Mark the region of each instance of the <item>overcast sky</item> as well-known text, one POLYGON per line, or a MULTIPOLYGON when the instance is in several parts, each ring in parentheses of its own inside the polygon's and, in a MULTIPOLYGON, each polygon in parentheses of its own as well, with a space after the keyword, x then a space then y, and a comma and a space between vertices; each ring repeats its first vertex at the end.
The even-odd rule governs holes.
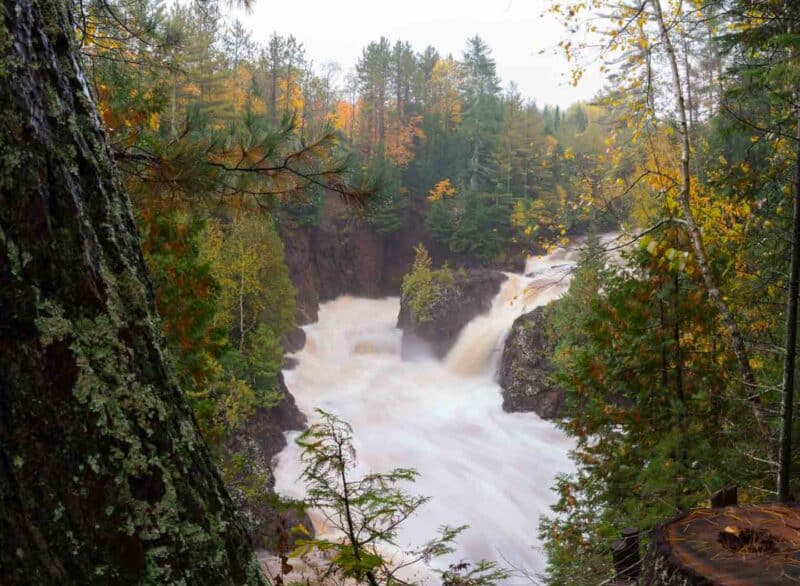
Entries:
POLYGON ((337 61, 345 71, 354 66, 364 46, 382 35, 394 42, 399 39, 409 41, 417 52, 432 44, 443 56, 452 53, 459 58, 467 38, 479 34, 491 48, 504 89, 511 80, 516 81, 523 94, 541 104, 558 104, 563 106, 593 97, 602 84, 598 73, 590 70, 577 88, 568 84, 569 66, 555 46, 564 34, 559 24, 544 12, 549 0, 255 0, 255 6, 249 14, 238 12, 234 13, 253 31, 255 40, 263 43, 274 30, 282 35, 292 34, 305 45, 306 56, 318 65, 326 61, 337 61))

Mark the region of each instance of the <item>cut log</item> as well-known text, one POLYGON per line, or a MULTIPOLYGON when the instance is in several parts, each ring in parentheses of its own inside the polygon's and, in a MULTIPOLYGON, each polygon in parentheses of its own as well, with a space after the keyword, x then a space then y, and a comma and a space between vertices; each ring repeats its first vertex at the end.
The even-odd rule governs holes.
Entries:
POLYGON ((797 505, 769 504, 758 506, 695 509, 654 529, 650 537, 650 544, 643 565, 642 586, 698 586, 702 585, 729 586, 772 586, 800 583, 800 509, 797 505))

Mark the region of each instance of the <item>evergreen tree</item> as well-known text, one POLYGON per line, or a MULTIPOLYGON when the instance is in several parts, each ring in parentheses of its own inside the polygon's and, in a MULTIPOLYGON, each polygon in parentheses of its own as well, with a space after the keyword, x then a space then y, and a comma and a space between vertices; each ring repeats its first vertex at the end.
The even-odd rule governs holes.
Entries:
POLYGON ((200 242, 205 230, 205 221, 196 214, 167 209, 156 212, 144 210, 141 220, 143 247, 156 295, 156 305, 163 322, 167 344, 174 359, 178 379, 182 388, 190 393, 202 390, 216 374, 216 362, 226 346, 226 331, 214 323, 219 309, 220 286, 212 272, 210 264, 201 257, 200 242))
MULTIPOLYGON (((351 477, 356 465, 356 454, 352 444, 352 428, 330 413, 318 410, 321 421, 311 426, 296 441, 303 451, 301 458, 305 466, 302 476, 307 485, 308 504, 323 511, 330 523, 344 535, 344 539, 309 538, 300 542, 300 554, 316 550, 325 553, 331 561, 331 566, 326 573, 335 573, 345 578, 376 586, 404 581, 399 573, 412 566, 452 552, 454 539, 467 527, 441 527, 438 535, 423 545, 406 552, 407 559, 401 562, 393 560, 384 554, 381 547, 395 543, 400 525, 428 501, 427 497, 412 495, 403 489, 403 484, 414 482, 419 474, 414 470, 398 468, 388 472, 374 472, 360 478, 351 477)), ((474 564, 458 564, 441 573, 444 584, 493 585, 510 577, 510 572, 498 568, 492 563, 481 561, 474 564)))
POLYGON ((366 122, 363 126, 362 144, 365 144, 367 154, 383 156, 385 149, 386 127, 386 114, 387 102, 390 90, 391 53, 391 45, 384 36, 379 41, 370 43, 364 50, 361 58, 356 66, 366 122))
POLYGON ((496 73, 496 66, 488 47, 478 36, 468 39, 468 44, 463 56, 463 70, 462 93, 465 106, 464 111, 464 122, 460 130, 466 145, 469 156, 467 167, 468 186, 471 191, 476 192, 488 184, 493 171, 491 156, 494 150, 502 118, 502 112, 499 99, 499 83, 496 73))
POLYGON ((608 540, 616 538, 623 527, 633 526, 645 531, 675 512, 705 501, 710 491, 733 482, 754 483, 764 476, 765 466, 751 461, 745 467, 742 455, 757 439, 747 421, 747 402, 733 400, 727 372, 735 364, 720 342, 716 315, 694 278, 699 270, 689 255, 690 245, 678 230, 673 229, 641 244, 625 255, 626 272, 607 265, 599 247, 589 249, 567 295, 556 305, 552 323, 560 338, 556 352, 560 379, 568 391, 568 411, 581 415, 562 422, 563 429, 578 441, 573 456, 578 471, 560 478, 555 486, 560 498, 553 517, 542 522, 541 529, 549 556, 548 579, 551 584, 578 583, 603 579, 609 572, 608 540), (726 425, 724 421, 737 421, 737 426, 726 425))

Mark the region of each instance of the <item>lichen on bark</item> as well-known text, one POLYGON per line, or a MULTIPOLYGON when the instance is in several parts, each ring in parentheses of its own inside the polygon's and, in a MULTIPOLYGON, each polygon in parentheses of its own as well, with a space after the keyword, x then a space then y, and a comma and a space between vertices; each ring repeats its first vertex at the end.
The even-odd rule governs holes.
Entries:
POLYGON ((15 0, 5 2, 0 30, 0 104, 0 365, 0 570, 5 584, 40 584, 258 584, 263 582, 249 541, 197 428, 170 366, 128 198, 121 187, 74 46, 74 25, 68 4, 57 0, 15 0))

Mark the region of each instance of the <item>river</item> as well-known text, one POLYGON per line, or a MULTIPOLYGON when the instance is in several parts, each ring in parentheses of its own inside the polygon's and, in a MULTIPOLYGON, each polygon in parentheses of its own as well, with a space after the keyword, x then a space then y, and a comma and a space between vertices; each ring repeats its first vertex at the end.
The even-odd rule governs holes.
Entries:
MULTIPOLYGON (((385 471, 397 467, 414 467, 421 475, 410 492, 433 497, 401 528, 398 545, 419 545, 434 536, 439 525, 470 525, 458 538, 456 552, 437 563, 437 568, 453 561, 487 559, 536 573, 545 568, 537 536, 539 518, 556 499, 550 488, 557 474, 573 469, 567 455, 572 442, 552 424, 531 413, 505 413, 501 408, 501 391, 495 377, 505 336, 517 316, 558 297, 566 290, 576 253, 559 249, 554 254, 529 259, 524 275, 511 274, 494 300, 491 311, 468 324, 444 360, 424 359, 411 362, 401 360, 401 331, 396 328, 400 300, 391 298, 377 300, 345 297, 321 305, 318 322, 305 327, 308 344, 296 355, 298 367, 285 373, 287 384, 301 409, 313 423, 315 407, 330 411, 352 425, 360 472, 385 471)), ((275 471, 277 492, 288 496, 303 497, 298 449, 293 442, 297 434, 289 434, 289 445, 279 456, 275 471)), ((327 531, 321 520, 312 515, 317 531, 327 531)))

